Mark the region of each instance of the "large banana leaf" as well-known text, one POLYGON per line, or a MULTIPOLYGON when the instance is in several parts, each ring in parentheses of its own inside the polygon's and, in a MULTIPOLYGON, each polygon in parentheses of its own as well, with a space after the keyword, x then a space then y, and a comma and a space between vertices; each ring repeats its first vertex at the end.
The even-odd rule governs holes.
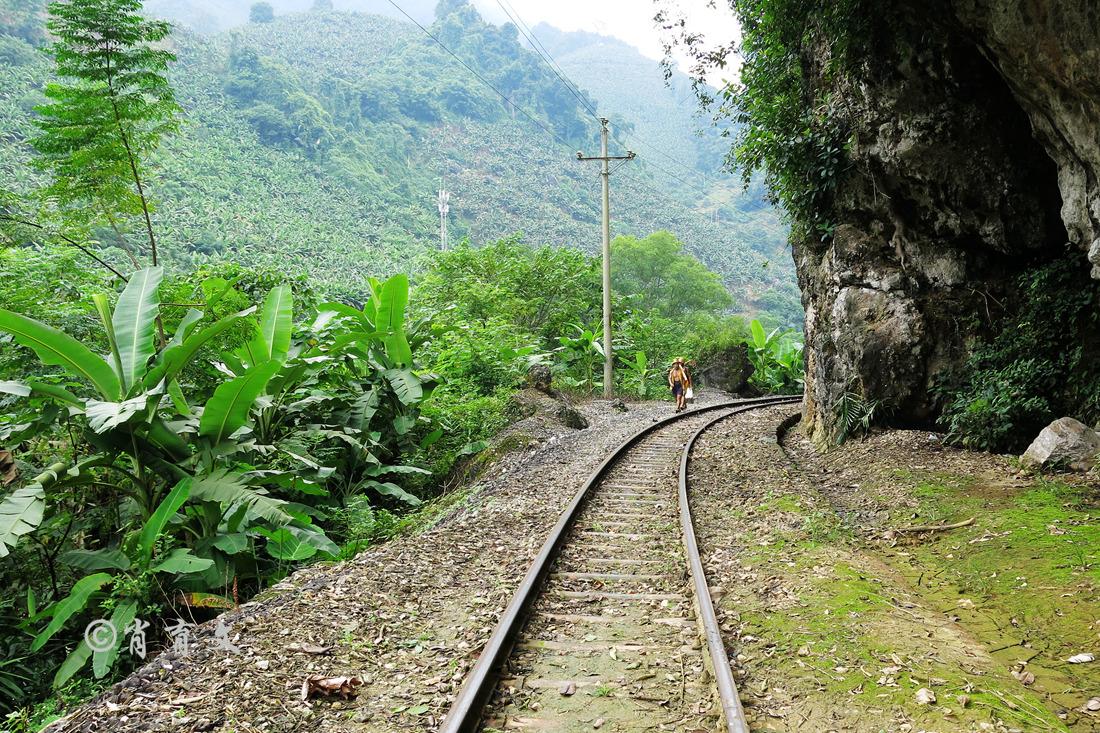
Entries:
POLYGON ((269 530, 261 527, 257 531, 267 537, 266 548, 269 554, 274 558, 286 561, 299 561, 307 559, 316 554, 319 550, 302 537, 295 536, 286 526, 275 530, 269 530))
POLYGON ((85 411, 89 426, 97 433, 103 433, 127 423, 148 409, 151 395, 146 393, 121 402, 113 402, 93 400, 88 400, 85 411))
POLYGON ((61 560, 68 565, 87 572, 112 569, 127 570, 131 565, 130 558, 120 549, 105 549, 103 550, 72 550, 61 555, 61 560))
POLYGON ((32 380, 26 383, 11 381, 0 381, 0 393, 5 393, 23 397, 38 395, 48 396, 73 407, 83 408, 86 403, 62 387, 32 380))
POLYGON ((410 506, 419 506, 422 502, 419 498, 403 489, 398 485, 388 482, 366 481, 364 485, 375 490, 377 493, 394 498, 410 506))
POLYGON ((92 295, 93 304, 99 316, 104 329, 110 351, 111 362, 116 374, 121 382, 125 385, 122 374, 121 357, 118 349, 117 340, 113 325, 109 302, 106 294, 98 293, 92 295))
POLYGON ((423 398, 423 388, 420 380, 414 372, 409 369, 395 369, 384 370, 383 375, 390 384, 400 401, 406 405, 415 403, 423 398))
POLYGON ((195 557, 189 548, 175 548, 168 555, 152 568, 152 572, 165 572, 177 575, 203 571, 214 565, 214 561, 208 558, 195 557))
POLYGON ((147 563, 152 557, 156 541, 162 533, 170 520, 189 498, 191 486, 191 479, 181 479, 154 511, 143 527, 139 539, 138 548, 143 560, 147 563))
POLYGON ((123 388, 128 391, 145 374, 149 360, 155 352, 155 324, 159 311, 159 286, 163 277, 163 268, 153 267, 134 272, 116 305, 112 320, 120 363, 123 388))
POLYGON ((11 334, 17 343, 32 349, 44 364, 65 367, 71 374, 87 379, 106 400, 119 401, 122 391, 120 380, 110 365, 106 361, 75 339, 61 331, 24 316, 0 308, 0 330, 11 334))
POLYGON ((90 597, 103 586, 113 580, 113 576, 102 572, 86 576, 74 584, 68 596, 57 603, 52 610, 50 623, 34 639, 30 648, 32 652, 37 651, 62 628, 67 620, 84 609, 90 597))
POLYGON ((287 284, 273 288, 268 294, 262 310, 257 332, 250 350, 254 364, 274 360, 281 362, 285 361, 290 347, 293 322, 293 300, 291 287, 287 284))
POLYGON ((409 284, 407 276, 403 274, 398 274, 388 279, 381 287, 378 303, 378 311, 375 321, 376 330, 390 333, 399 331, 403 328, 405 311, 409 297, 409 284))
POLYGON ((281 365, 278 361, 270 361, 252 367, 242 375, 219 385, 207 403, 200 419, 199 435, 210 439, 215 445, 226 439, 246 422, 250 409, 281 365))
POLYGON ((286 502, 261 493, 246 484, 240 476, 224 470, 219 470, 210 474, 193 479, 190 498, 200 501, 211 501, 228 506, 237 505, 246 505, 252 513, 274 524, 286 524, 293 518, 282 510, 286 502))
POLYGON ((387 357, 397 366, 411 366, 413 357, 411 349, 403 329, 393 333, 387 334, 382 338, 385 345, 387 357))
POLYGON ((762 349, 766 348, 768 339, 765 333, 763 326, 759 320, 753 319, 750 324, 751 333, 754 344, 757 349, 762 349))
POLYGON ((53 679, 52 686, 57 689, 63 686, 87 663, 88 659, 92 657, 93 653, 86 641, 81 640, 76 649, 69 655, 58 669, 53 679))
POLYGON ((145 388, 150 389, 162 380, 172 381, 194 358, 205 344, 234 325, 236 321, 252 314, 255 309, 254 307, 223 317, 213 324, 183 338, 181 343, 175 345, 175 339, 161 355, 157 363, 146 375, 144 381, 145 388))
MULTIPOLYGON (((45 492, 42 484, 30 484, 15 491, 0 503, 0 558, 9 555, 9 547, 14 548, 20 537, 33 531, 42 522, 45 506, 45 492)), ((57 464, 58 470, 64 470, 64 464, 57 464)))
POLYGON ((0 504, 0 558, 8 555, 8 547, 14 547, 20 537, 33 531, 42 522, 45 506, 45 490, 60 482, 80 483, 90 479, 85 473, 86 469, 107 464, 111 461, 101 456, 96 456, 81 461, 72 466, 63 462, 54 463, 37 476, 28 484, 14 492, 0 504))
POLYGON ((137 601, 129 600, 119 604, 115 609, 110 621, 117 634, 118 642, 104 651, 95 651, 93 658, 93 671, 97 679, 104 677, 113 666, 117 658, 128 629, 136 616, 138 608, 137 601))
POLYGON ((169 347, 182 345, 184 341, 191 333, 196 325, 204 316, 203 312, 194 308, 189 308, 181 320, 173 337, 168 345, 169 347))

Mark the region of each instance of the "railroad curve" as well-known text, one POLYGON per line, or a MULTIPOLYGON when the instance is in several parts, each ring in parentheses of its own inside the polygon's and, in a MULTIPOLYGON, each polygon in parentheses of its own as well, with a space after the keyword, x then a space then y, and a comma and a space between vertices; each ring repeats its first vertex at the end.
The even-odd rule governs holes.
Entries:
POLYGON ((736 401, 699 408, 657 422, 630 437, 599 466, 563 512, 504 613, 439 730, 443 733, 483 730, 590 731, 722 730, 732 733, 747 732, 697 548, 688 499, 687 472, 692 444, 709 426, 740 412, 800 400, 788 397, 736 401))

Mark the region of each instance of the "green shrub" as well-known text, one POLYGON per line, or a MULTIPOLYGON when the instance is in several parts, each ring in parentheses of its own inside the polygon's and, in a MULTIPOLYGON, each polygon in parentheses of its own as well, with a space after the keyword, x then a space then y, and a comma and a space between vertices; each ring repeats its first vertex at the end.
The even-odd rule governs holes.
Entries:
POLYGON ((799 335, 792 330, 782 331, 777 328, 767 333, 759 320, 753 320, 750 325, 751 338, 748 342, 750 360, 755 368, 750 382, 765 392, 776 394, 794 394, 802 392, 804 379, 803 344, 799 335))
POLYGON ((1100 416, 1100 283, 1089 276, 1088 268, 1076 250, 1070 248, 1062 257, 1021 275, 1016 284, 1021 299, 1015 311, 994 323, 995 337, 975 347, 962 370, 935 386, 944 404, 941 421, 953 443, 986 450, 1020 451, 1049 421, 1068 414, 1092 425, 1100 416))

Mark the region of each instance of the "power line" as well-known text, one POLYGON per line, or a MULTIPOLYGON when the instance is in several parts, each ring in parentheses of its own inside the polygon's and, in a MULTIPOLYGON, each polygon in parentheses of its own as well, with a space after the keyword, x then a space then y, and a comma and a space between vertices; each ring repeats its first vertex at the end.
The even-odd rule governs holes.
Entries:
POLYGON ((571 94, 599 121, 599 114, 597 110, 584 96, 580 91, 580 87, 567 76, 536 36, 533 31, 522 19, 519 14, 507 0, 496 0, 498 5, 504 12, 530 44, 535 53, 543 60, 571 94))
POLYGON ((633 175, 628 171, 625 176, 635 184, 652 192, 664 199, 683 208, 684 212, 699 218, 701 221, 705 221, 709 224, 713 223, 707 215, 701 213, 670 196, 668 193, 652 185, 643 179, 633 175))
POLYGON ((547 127, 540 121, 514 102, 461 58, 429 30, 410 15, 399 5, 393 0, 387 0, 390 4, 419 28, 480 81, 491 89, 507 103, 564 145, 570 147, 568 143, 557 133, 547 127))
MULTIPOLYGON (((393 0, 386 0, 457 61, 480 81, 491 89, 507 103, 533 122, 542 130, 565 148, 573 148, 570 144, 556 132, 549 128, 540 121, 510 99, 462 59, 429 30, 411 16, 399 5, 393 0)), ((635 183, 684 208, 684 210, 697 216, 701 215, 645 181, 633 176, 629 176, 635 183)), ((653 166, 669 175, 672 174, 658 166, 653 166)), ((589 207, 595 212, 595 206, 590 203, 589 207)))
MULTIPOLYGON (((527 40, 538 57, 544 62, 563 84, 598 121, 600 115, 579 92, 580 87, 564 71, 508 0, 496 0, 497 4, 527 40)), ((693 175, 697 173, 695 169, 661 150, 656 145, 652 145, 636 133, 627 133, 626 137, 636 142, 678 165, 693 175)), ((707 190, 688 181, 657 164, 647 161, 647 163, 671 178, 686 186, 705 198, 710 195, 707 190)))

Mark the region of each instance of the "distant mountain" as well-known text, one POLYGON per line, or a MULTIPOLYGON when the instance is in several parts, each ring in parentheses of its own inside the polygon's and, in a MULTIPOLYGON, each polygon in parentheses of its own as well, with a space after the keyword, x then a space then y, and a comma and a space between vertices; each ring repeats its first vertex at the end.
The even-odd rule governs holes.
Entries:
MULTIPOLYGON (((171 261, 192 265, 224 259, 307 273, 323 291, 361 293, 367 277, 415 267, 419 255, 438 246, 437 188, 451 190, 451 235, 482 242, 522 231, 531 243, 579 246, 595 252, 599 245, 599 183, 595 164, 577 162, 574 150, 597 151, 597 125, 579 101, 522 41, 514 27, 489 25, 463 0, 447 0, 448 13, 432 31, 469 66, 516 104, 518 112, 411 23, 377 15, 331 11, 279 14, 273 23, 243 25, 234 30, 202 36, 180 26, 171 38, 179 58, 172 76, 189 123, 159 154, 160 177, 154 188, 165 249, 171 261)), ((797 322, 801 316, 783 225, 777 214, 725 176, 702 177, 717 170, 714 151, 692 135, 694 103, 660 83, 660 69, 629 47, 581 34, 554 35, 552 52, 602 110, 611 93, 582 64, 615 55, 625 91, 607 103, 622 130, 630 127, 664 154, 689 160, 695 171, 678 169, 654 151, 638 148, 640 158, 615 173, 612 201, 614 233, 642 235, 668 228, 729 284, 743 310, 771 312, 779 322, 797 322), (661 170, 679 171, 688 187, 661 170)), ((4 24, 4 4, 29 0, 0 0, 0 31, 21 35, 0 40, 0 176, 18 189, 34 185, 24 142, 49 63, 30 49, 28 32, 4 24)), ((207 0, 172 2, 175 13, 210 14, 224 6, 207 0)), ((540 39, 549 44, 552 33, 541 27, 540 39)))
MULTIPOLYGON (((248 22, 252 0, 147 0, 144 5, 150 13, 186 26, 201 33, 211 34, 244 25, 248 22)), ((404 20, 405 16, 386 0, 333 0, 332 5, 334 10, 380 15, 404 20)), ((436 0, 400 0, 399 5, 414 18, 425 25, 430 24, 435 19, 436 0)), ((277 15, 296 14, 308 11, 315 7, 315 0, 267 0, 277 15)))

